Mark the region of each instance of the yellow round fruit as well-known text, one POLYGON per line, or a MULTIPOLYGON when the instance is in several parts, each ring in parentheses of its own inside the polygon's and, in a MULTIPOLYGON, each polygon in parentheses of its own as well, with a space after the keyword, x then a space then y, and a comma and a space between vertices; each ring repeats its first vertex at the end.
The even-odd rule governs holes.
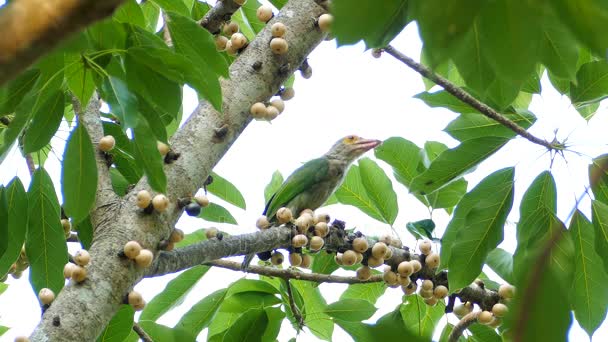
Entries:
POLYGON ((427 279, 423 281, 422 280, 421 289, 426 290, 433 290, 434 285, 433 281, 427 279))
POLYGON ((336 264, 341 265, 343 265, 343 260, 342 262, 343 254, 341 253, 336 253, 335 257, 334 255, 334 259, 336 263, 336 264))
POLYGON ((135 257, 135 261, 137 265, 144 268, 148 267, 152 264, 153 258, 153 254, 150 250, 146 249, 142 249, 139 254, 135 257))
POLYGON ((66 236, 67 239, 70 236, 71 232, 71 222, 67 219, 61 219, 62 228, 63 228, 65 236, 66 236))
POLYGON ((411 282, 410 284, 406 286, 402 286, 402 291, 403 291, 405 295, 410 295, 416 292, 417 288, 417 286, 416 282, 411 282))
POLYGON ((208 206, 210 202, 206 195, 198 195, 194 197, 195 202, 201 207, 206 207, 208 206))
POLYGON ((422 269, 422 267, 421 263, 417 260, 414 259, 409 262, 412 264, 413 268, 413 273, 416 273, 422 269))
POLYGON ((140 244, 136 241, 130 241, 125 244, 125 245, 123 249, 124 254, 130 259, 135 259, 139 254, 142 248, 140 244))
POLYGON ((271 256, 271 263, 274 265, 280 265, 283 263, 284 259, 284 257, 282 253, 280 252, 273 252, 271 256))
POLYGON ((217 237, 218 233, 219 232, 217 228, 213 227, 212 227, 205 230, 205 234, 207 238, 208 239, 212 239, 216 237, 217 237))
POLYGON ((513 298, 515 291, 515 287, 511 285, 507 284, 504 284, 500 286, 498 290, 498 293, 500 297, 505 299, 509 299, 513 298))
POLYGON ((429 240, 422 240, 419 245, 419 249, 422 254, 427 255, 431 253, 432 245, 431 241, 429 240))
POLYGON ((287 41, 283 38, 273 38, 270 42, 270 47, 273 53, 278 55, 282 55, 288 52, 288 45, 287 41))
POLYGON ((403 277, 409 277, 414 272, 414 268, 411 262, 407 261, 403 261, 398 265, 397 270, 400 276, 401 275, 403 277))
POLYGON ((352 243, 353 247, 353 250, 358 251, 356 252, 362 253, 366 252, 368 250, 369 246, 367 239, 366 239, 362 237, 357 237, 359 238, 355 238, 352 243))
POLYGON ((215 38, 215 44, 218 51, 223 51, 227 48, 226 47, 228 41, 228 38, 222 35, 217 35, 215 38))
POLYGON ((329 14, 322 14, 318 19, 317 23, 319 28, 322 32, 326 32, 330 31, 333 21, 333 16, 329 14))
POLYGON ((134 304, 133 308, 135 311, 139 311, 143 310, 146 304, 146 303, 144 300, 141 304, 135 305, 134 304))
POLYGON ((360 266, 356 271, 356 277, 360 280, 365 281, 370 279, 372 274, 371 272, 371 268, 368 266, 360 266))
MULTIPOLYGON (((329 223, 330 219, 330 218, 329 214, 324 213, 314 214, 313 222, 315 225, 320 222, 329 223)), ((283 101, 279 99, 276 100, 283 102, 283 101)))
POLYGON ((317 251, 321 249, 324 245, 324 239, 318 236, 313 236, 310 240, 310 244, 309 246, 310 250, 315 251, 317 251))
POLYGON ((378 242, 373 245, 372 250, 372 256, 376 258, 380 258, 384 259, 385 256, 387 252, 388 248, 386 244, 382 242, 378 242))
POLYGON ((152 197, 150 193, 146 190, 142 190, 137 193, 136 198, 136 204, 139 208, 143 209, 147 208, 150 204, 152 200, 152 197))
POLYGON ((438 267, 440 262, 440 258, 439 254, 431 252, 430 254, 426 256, 425 262, 426 266, 432 269, 434 269, 438 267))
POLYGON ((270 223, 267 217, 263 215, 264 216, 259 217, 256 222, 256 227, 259 229, 266 229, 270 227, 270 223))
POLYGON ((404 277, 399 275, 398 279, 398 283, 403 286, 406 286, 410 284, 411 282, 411 281, 410 277, 404 277))
MULTIPOLYGON (((283 112, 285 108, 285 104, 284 101, 279 98, 278 98, 270 101, 270 106, 275 107, 279 112, 279 114, 283 112)), ((315 223, 318 222, 317 220, 315 223)), ((315 218, 316 220, 316 217, 315 218)))
POLYGON ((256 14, 257 18, 261 21, 265 23, 272 19, 273 15, 272 8, 268 6, 261 6, 257 9, 256 14))
POLYGON ((315 235, 316 235, 320 237, 326 237, 329 231, 329 228, 326 222, 319 222, 315 224, 315 235))
POLYGON ((80 266, 86 266, 90 261, 90 254, 85 250, 80 250, 75 253, 75 254, 73 258, 76 264, 80 266))
POLYGON ((382 258, 377 258, 373 256, 369 256, 367 262, 368 262, 368 266, 374 268, 374 267, 378 267, 384 264, 384 259, 382 258))
POLYGON ((289 255, 289 259, 290 265, 296 267, 301 265, 303 259, 301 254, 297 253, 290 253, 289 255))
POLYGON ((159 151, 160 155, 164 157, 164 156, 168 154, 170 150, 170 147, 166 144, 160 141, 157 141, 157 150, 159 151))
POLYGON ((271 105, 267 107, 266 108, 266 114, 265 119, 269 121, 271 121, 275 119, 280 113, 279 109, 271 105))
POLYGON ((281 91, 280 96, 281 99, 285 101, 287 101, 291 99, 295 96, 295 90, 291 87, 287 88, 285 88, 281 91))
POLYGON ((131 291, 128 295, 128 304, 132 306, 142 305, 141 304, 145 302, 144 301, 143 297, 140 293, 135 291, 131 291))
POLYGON ((68 279, 72 277, 72 273, 76 265, 70 262, 68 262, 64 267, 63 273, 65 279, 68 279))
POLYGON ((297 234, 299 235, 295 235, 292 239, 292 246, 295 248, 299 248, 304 246, 308 243, 308 239, 306 235, 302 234, 297 234))
POLYGON ((432 306, 436 305, 438 301, 439 300, 435 297, 427 297, 429 298, 425 298, 424 301, 427 305, 432 306))
POLYGON ((282 224, 286 223, 291 221, 293 217, 292 213, 290 209, 285 207, 282 207, 277 211, 276 216, 279 223, 282 224))
POLYGON ((500 303, 496 303, 492 308, 492 313, 493 313, 495 317, 503 317, 507 314, 508 310, 508 307, 504 304, 500 303))
POLYGON ((99 149, 104 152, 108 152, 112 150, 115 146, 115 139, 112 135, 108 135, 103 137, 99 140, 98 147, 99 149))
POLYGON ((303 268, 309 268, 312 262, 312 258, 310 255, 306 254, 305 253, 302 257, 302 261, 300 267, 303 268))
POLYGON ((389 270, 389 271, 383 273, 383 278, 386 284, 390 286, 398 284, 398 275, 394 272, 389 270))
POLYGON ((436 286, 433 293, 434 295, 437 299, 441 299, 445 298, 448 294, 449 291, 448 291, 447 287, 446 287, 442 285, 437 285, 439 286, 436 286))
POLYGON ((55 299, 55 295, 53 291, 50 289, 46 288, 42 288, 39 292, 38 297, 40 301, 43 305, 49 305, 55 299))
POLYGON ((244 47, 247 43, 247 39, 244 34, 238 32, 233 34, 232 35, 230 39, 230 40, 232 44, 232 48, 238 50, 244 47))
POLYGON ((344 252, 342 256, 342 261, 343 265, 347 266, 351 266, 354 265, 357 259, 357 253, 351 250, 348 250, 344 252))
POLYGON ((72 272, 71 277, 75 282, 80 283, 87 279, 87 269, 81 266, 75 265, 72 272))
POLYGON ((478 323, 486 325, 491 324, 494 318, 492 313, 488 311, 481 311, 477 317, 477 319, 478 323))
POLYGON ((274 23, 271 27, 271 33, 273 37, 282 37, 285 35, 287 27, 283 23, 277 22, 278 23, 274 23))
POLYGON ((239 31, 239 26, 237 22, 232 21, 224 25, 223 29, 223 33, 227 36, 231 36, 235 33, 239 31))
POLYGON ((172 243, 177 243, 183 240, 184 236, 184 232, 180 229, 175 228, 171 233, 169 240, 172 243))
POLYGON ((169 204, 169 200, 166 196, 162 194, 158 194, 152 199, 152 203, 155 210, 159 212, 163 212, 168 208, 169 204))
POLYGON ((237 49, 232 46, 232 42, 233 41, 229 40, 226 42, 226 46, 225 51, 228 55, 233 56, 234 56, 238 53, 238 49, 237 49))

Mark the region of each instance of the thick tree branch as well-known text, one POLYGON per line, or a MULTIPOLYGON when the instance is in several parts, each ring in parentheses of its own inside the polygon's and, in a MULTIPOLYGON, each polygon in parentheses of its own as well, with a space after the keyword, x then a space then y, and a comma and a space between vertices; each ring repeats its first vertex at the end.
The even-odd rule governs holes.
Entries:
POLYGON ((0 25, 3 31, 0 40, 0 86, 20 73, 40 57, 48 53, 62 41, 68 38, 71 34, 100 19, 110 16, 114 11, 124 0, 107 0, 103 1, 89 0, 15 0, 0 9, 0 25))
POLYGON ((232 0, 224 0, 222 1, 218 1, 216 5, 208 11, 201 21, 200 20, 200 25, 206 29, 213 34, 220 34, 220 29, 223 23, 230 21, 231 17, 241 6, 237 4, 232 0))
MULTIPOLYGON (((189 196, 202 186, 210 172, 251 120, 249 109, 253 103, 267 100, 276 93, 280 86, 296 69, 304 59, 326 36, 316 28, 312 19, 326 12, 312 0, 292 0, 286 4, 270 24, 279 21, 289 27, 286 38, 289 43, 288 54, 278 56, 272 53, 268 46, 271 36, 270 28, 268 24, 229 67, 230 78, 221 81, 223 100, 223 112, 217 112, 209 103, 201 103, 183 126, 170 141, 172 149, 182 154, 178 160, 165 166, 167 181, 167 196, 171 203, 164 213, 145 214, 135 206, 136 193, 142 189, 150 189, 145 176, 135 188, 121 200, 114 210, 103 213, 104 217, 95 220, 95 237, 90 251, 91 263, 88 267, 88 279, 80 284, 70 284, 60 292, 31 337, 32 341, 67 340, 91 341, 96 338, 121 305, 123 296, 145 275, 146 270, 136 267, 132 261, 119 257, 119 253, 127 241, 136 239, 143 247, 156 251, 159 242, 169 236, 171 229, 183 212, 177 205, 177 199, 189 196), (53 317, 61 317, 61 327, 53 326, 53 317), (218 127, 225 127, 221 136, 215 132, 218 127), (252 67, 254 63, 263 67, 255 71, 252 67)), ((115 0, 102 3, 117 3, 115 0)))
POLYGON ((548 142, 533 135, 523 128, 485 104, 481 102, 464 90, 426 67, 416 62, 393 47, 389 45, 383 50, 423 76, 444 88, 448 92, 465 103, 476 109, 482 114, 496 121, 511 130, 517 134, 533 143, 543 146, 550 150, 563 150, 562 144, 548 142))
POLYGON ((476 311, 468 314, 463 317, 454 327, 448 338, 448 342, 457 342, 467 328, 474 323, 477 322, 477 319, 480 312, 476 311))
MULTIPOLYGON (((282 269, 271 267, 252 265, 251 264, 245 272, 255 274, 272 277, 276 277, 284 279, 292 279, 316 282, 317 283, 332 283, 353 284, 379 282, 383 280, 381 275, 373 275, 370 279, 363 281, 355 277, 341 276, 328 274, 308 273, 302 272, 292 268, 282 269)), ((241 263, 227 260, 217 260, 205 263, 207 265, 238 271, 242 271, 241 267, 241 263)))

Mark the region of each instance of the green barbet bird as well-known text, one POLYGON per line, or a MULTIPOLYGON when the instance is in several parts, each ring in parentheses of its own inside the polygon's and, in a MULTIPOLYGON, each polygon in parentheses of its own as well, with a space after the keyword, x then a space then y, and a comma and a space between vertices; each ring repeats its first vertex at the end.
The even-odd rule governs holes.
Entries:
MULTIPOLYGON (((365 139, 352 134, 337 141, 328 152, 321 157, 309 161, 293 172, 284 182, 267 203, 263 214, 267 216, 271 223, 277 223, 276 212, 282 207, 288 207, 296 217, 305 209, 315 210, 325 203, 341 182, 351 163, 366 152, 380 145, 381 141, 373 139, 365 139)), ((247 267, 254 255, 247 255, 243 263, 243 268, 247 267)), ((269 253, 261 253, 257 255, 263 260, 267 260, 269 253)))

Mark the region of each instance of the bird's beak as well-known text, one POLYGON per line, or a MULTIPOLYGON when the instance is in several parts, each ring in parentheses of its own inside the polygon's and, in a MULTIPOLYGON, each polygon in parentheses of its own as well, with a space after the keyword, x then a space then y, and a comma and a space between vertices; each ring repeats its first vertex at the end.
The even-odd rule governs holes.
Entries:
POLYGON ((365 139, 363 138, 361 139, 355 143, 357 147, 357 149, 363 152, 369 151, 370 150, 378 146, 382 143, 382 141, 375 139, 365 139))

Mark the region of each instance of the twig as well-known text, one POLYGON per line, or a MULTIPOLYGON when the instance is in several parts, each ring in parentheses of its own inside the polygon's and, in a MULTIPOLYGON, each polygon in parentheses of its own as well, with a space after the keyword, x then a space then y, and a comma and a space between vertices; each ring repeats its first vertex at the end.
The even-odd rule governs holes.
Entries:
POLYGON ((212 34, 219 34, 221 25, 225 22, 229 21, 231 17, 241 6, 237 4, 232 0, 226 0, 224 1, 218 1, 214 7, 210 9, 200 21, 200 25, 206 29, 212 34))
POLYGON ((147 342, 153 342, 153 340, 141 327, 136 321, 135 323, 134 321, 132 330, 133 329, 141 339, 142 341, 147 342))
POLYGON ((444 88, 448 92, 465 103, 476 109, 482 114, 498 122, 531 142, 545 147, 550 150, 563 150, 562 144, 549 142, 539 138, 531 134, 523 128, 485 104, 481 102, 464 90, 426 67, 416 62, 393 47, 389 45, 383 50, 398 60, 402 62, 420 74, 425 77, 444 88))
POLYGON ((25 158, 28 169, 30 176, 34 176, 33 175, 36 170, 36 167, 32 156, 31 153, 26 153, 25 156, 25 158))
POLYGON ((287 290, 287 293, 289 300, 290 307, 296 321, 297 327, 297 332, 301 331, 303 329, 304 325, 304 320, 301 313, 294 300, 294 296, 293 296, 289 279, 283 279, 284 282, 287 290))
POLYGON ((471 325, 476 322, 480 311, 476 311, 468 314, 463 317, 454 327, 448 338, 448 342, 457 342, 467 328, 471 325))
POLYGON ((163 38, 166 44, 170 47, 173 45, 170 31, 168 25, 169 18, 165 11, 162 11, 162 16, 164 23, 162 30, 163 30, 163 38))
MULTIPOLYGON (((277 268, 253 265, 250 265, 246 271, 248 273, 281 278, 285 280, 294 279, 319 283, 338 283, 349 284, 370 283, 383 281, 382 275, 374 275, 368 280, 363 281, 355 277, 351 277, 313 273, 306 273, 292 269, 281 269, 277 268)), ((227 260, 214 260, 205 264, 212 266, 238 271, 242 271, 241 267, 241 263, 227 260)))

